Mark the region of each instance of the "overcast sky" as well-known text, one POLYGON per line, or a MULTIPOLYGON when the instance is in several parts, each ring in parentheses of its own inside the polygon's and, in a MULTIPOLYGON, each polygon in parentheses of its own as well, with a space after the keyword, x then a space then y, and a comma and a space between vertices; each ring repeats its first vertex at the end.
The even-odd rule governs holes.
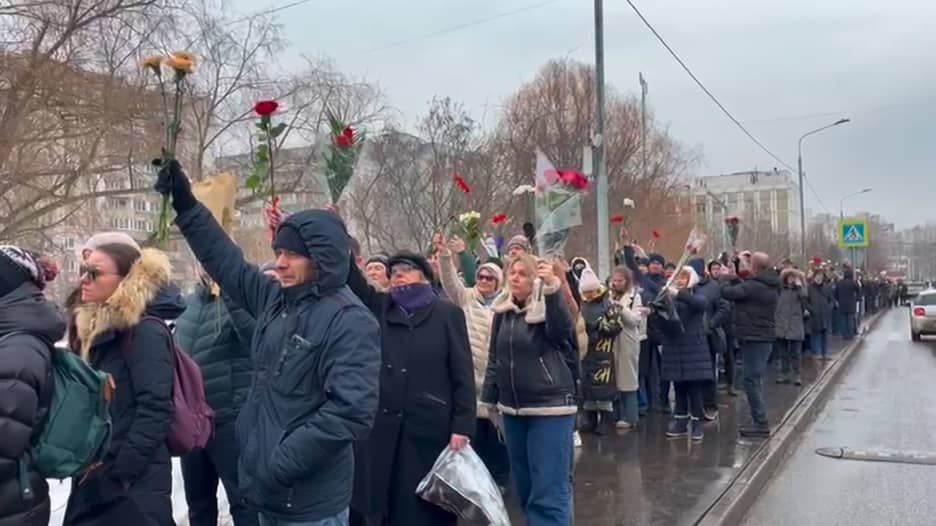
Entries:
MULTIPOLYGON (((878 212, 903 227, 936 219, 936 2, 903 0, 635 0, 635 4, 723 104, 780 158, 795 168, 797 139, 803 132, 848 116, 853 122, 807 138, 803 149, 806 173, 823 204, 807 189, 807 209, 838 214, 841 196, 870 186, 874 191, 847 201, 845 212, 878 212)), ((591 63, 594 56, 592 0, 315 0, 277 13, 291 46, 287 57, 328 56, 343 72, 381 84, 390 104, 400 109, 407 124, 415 121, 435 94, 464 102, 472 116, 490 126, 496 119, 500 103, 550 59, 566 56, 591 63), (537 7, 482 23, 476 22, 530 6, 537 7), (433 35, 463 23, 468 27, 433 35)), ((643 25, 624 0, 605 0, 606 79, 618 90, 637 93, 637 74, 642 70, 649 83, 649 102, 659 121, 668 124, 673 135, 688 146, 700 148, 704 159, 694 175, 702 176, 779 166, 719 112, 643 25)), ((244 14, 286 4, 287 0, 235 0, 235 4, 244 14)))

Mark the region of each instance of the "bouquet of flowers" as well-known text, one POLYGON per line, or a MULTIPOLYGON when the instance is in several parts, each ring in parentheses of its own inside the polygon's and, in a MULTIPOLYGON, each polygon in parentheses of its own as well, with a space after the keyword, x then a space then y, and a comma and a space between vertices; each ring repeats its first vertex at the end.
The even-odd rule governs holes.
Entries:
POLYGON ((589 185, 589 180, 584 174, 571 170, 557 170, 541 151, 537 151, 536 164, 535 209, 538 224, 536 228, 538 251, 541 257, 561 256, 571 228, 582 224, 581 209, 582 195, 589 185))
MULTIPOLYGON (((182 130, 182 119, 183 101, 186 77, 193 72, 195 60, 194 56, 186 51, 176 51, 167 56, 155 55, 147 57, 142 63, 143 68, 153 73, 158 84, 163 105, 163 116, 165 128, 165 140, 163 145, 161 158, 157 165, 157 169, 163 166, 175 157, 178 137, 182 130), (171 81, 174 87, 170 110, 170 102, 163 71, 164 67, 172 73, 171 81)), ((166 194, 162 199, 155 237, 157 244, 164 244, 168 238, 170 196, 166 194)))
POLYGON ((480 213, 473 211, 469 211, 458 216, 458 222, 466 242, 473 251, 476 248, 481 236, 480 213))
POLYGON ((365 141, 365 134, 357 131, 329 111, 328 114, 330 143, 327 147, 324 158, 326 179, 333 204, 337 204, 340 197, 353 175, 355 165, 365 141))
POLYGON ((724 219, 725 224, 727 229, 727 233, 731 247, 736 247, 739 234, 740 230, 740 226, 741 220, 736 216, 731 216, 724 219))

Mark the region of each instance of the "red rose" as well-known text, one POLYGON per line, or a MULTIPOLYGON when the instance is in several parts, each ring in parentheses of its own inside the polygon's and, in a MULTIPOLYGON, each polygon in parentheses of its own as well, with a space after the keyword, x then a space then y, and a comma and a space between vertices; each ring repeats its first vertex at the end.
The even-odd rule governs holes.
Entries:
POLYGON ((610 217, 610 223, 615 224, 621 224, 625 221, 623 220, 625 219, 623 215, 615 215, 610 217))
POLYGON ((499 214, 494 215, 491 219, 492 224, 497 225, 504 223, 507 221, 508 217, 506 214, 502 213, 497 213, 499 214))
POLYGON ((274 100, 261 100, 256 103, 254 107, 254 111, 260 116, 268 116, 274 113, 278 108, 278 103, 274 100))
POLYGON ((467 194, 470 193, 470 188, 469 186, 463 177, 456 173, 454 176, 454 181, 456 186, 462 191, 467 194))
POLYGON ((589 184, 588 178, 583 174, 573 170, 563 171, 559 172, 560 180, 567 185, 577 190, 585 190, 589 184))

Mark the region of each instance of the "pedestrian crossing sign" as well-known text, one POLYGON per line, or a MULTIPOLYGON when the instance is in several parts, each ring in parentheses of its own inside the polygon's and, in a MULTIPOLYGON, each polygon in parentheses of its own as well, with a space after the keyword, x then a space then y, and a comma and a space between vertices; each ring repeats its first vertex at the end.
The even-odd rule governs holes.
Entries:
POLYGON ((840 220, 838 232, 839 247, 844 249, 855 248, 867 248, 869 245, 868 228, 868 223, 866 219, 854 218, 846 218, 840 220))

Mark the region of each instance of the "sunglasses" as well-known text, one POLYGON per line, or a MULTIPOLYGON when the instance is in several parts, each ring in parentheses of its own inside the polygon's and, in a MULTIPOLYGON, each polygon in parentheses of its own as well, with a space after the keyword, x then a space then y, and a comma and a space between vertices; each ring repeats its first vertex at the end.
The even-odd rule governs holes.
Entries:
POLYGON ((116 275, 116 273, 108 272, 103 271, 93 266, 83 265, 79 267, 79 276, 86 277, 91 282, 95 281, 102 276, 107 275, 116 275))
POLYGON ((495 282, 498 280, 493 276, 485 274, 479 274, 477 277, 477 281, 495 282))

